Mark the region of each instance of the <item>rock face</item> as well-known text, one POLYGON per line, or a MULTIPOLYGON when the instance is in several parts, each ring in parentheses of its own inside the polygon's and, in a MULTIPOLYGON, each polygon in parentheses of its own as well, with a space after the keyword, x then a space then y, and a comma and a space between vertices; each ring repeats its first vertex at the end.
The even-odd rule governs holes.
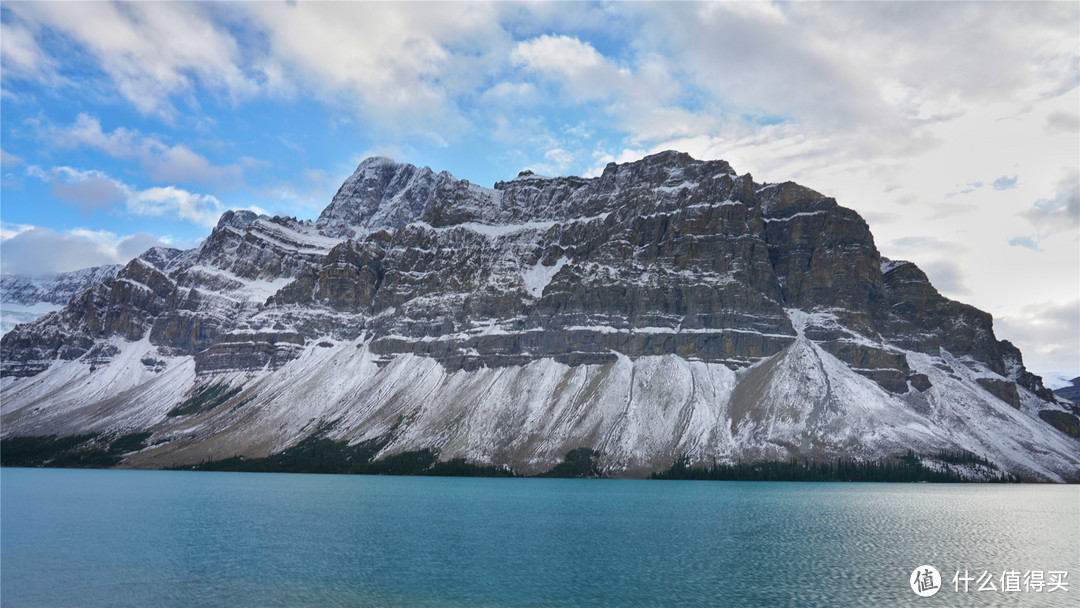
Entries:
POLYGON ((0 276, 0 334, 6 333, 18 324, 31 322, 49 313, 60 309, 75 295, 116 274, 123 267, 119 265, 107 265, 58 274, 50 278, 45 278, 6 274, 0 276))
POLYGON ((667 151, 627 165, 610 164, 598 178, 521 176, 486 189, 448 175, 379 158, 363 161, 315 222, 228 211, 200 248, 185 252, 151 251, 74 298, 63 310, 9 332, 1 342, 5 435, 135 428, 155 431, 155 447, 128 458, 134 466, 158 466, 203 460, 209 455, 260 455, 284 449, 320 427, 349 442, 385 437, 384 455, 429 447, 440 454, 532 472, 550 467, 574 447, 595 448, 609 474, 639 475, 667 467, 676 456, 727 460, 800 457, 882 458, 914 450, 963 449, 986 455, 1003 469, 1031 479, 1080 478, 1080 442, 1069 436, 1069 409, 1024 368, 1018 349, 994 336, 991 315, 942 297, 914 264, 881 259, 865 221, 833 199, 794 183, 759 184, 722 161, 701 161, 667 151), (168 411, 211 382, 244 388, 226 404, 195 415, 165 416, 168 411), (120 369, 136 370, 118 384, 98 385, 120 369))

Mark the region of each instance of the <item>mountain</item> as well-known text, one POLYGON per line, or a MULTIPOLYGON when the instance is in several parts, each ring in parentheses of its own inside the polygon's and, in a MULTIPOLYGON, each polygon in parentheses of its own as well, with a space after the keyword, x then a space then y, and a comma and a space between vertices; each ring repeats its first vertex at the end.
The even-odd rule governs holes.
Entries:
MULTIPOLYGON (((92 267, 57 274, 50 277, 38 277, 10 274, 0 275, 0 334, 6 333, 19 324, 29 323, 51 312, 60 310, 75 296, 101 282, 114 277, 125 266, 116 264, 92 267)), ((176 248, 153 247, 138 257, 167 272, 183 261, 185 252, 176 248)))
POLYGON ((75 297, 61 310, 6 334, 0 342, 3 437, 149 432, 148 447, 126 455, 125 466, 158 467, 276 454, 313 437, 377 446, 376 459, 428 448, 444 461, 457 458, 531 474, 549 469, 578 447, 594 449, 598 467, 609 475, 642 477, 685 455, 692 462, 843 458, 875 460, 951 450, 983 456, 1003 471, 1031 480, 1080 480, 1079 414, 1024 368, 1020 350, 994 336, 991 315, 941 296, 915 264, 882 258, 862 217, 833 199, 794 183, 759 184, 722 161, 698 161, 683 153, 666 152, 606 168, 598 178, 544 177, 527 171, 490 189, 431 170, 378 158, 364 160, 315 222, 229 210, 201 246, 160 261, 142 256, 75 297))
POLYGON ((1054 391, 1057 396, 1075 403, 1080 403, 1080 376, 1071 380, 1071 386, 1063 387, 1054 391))
POLYGON ((123 267, 119 265, 106 265, 57 274, 49 278, 24 276, 8 274, 0 275, 0 334, 5 333, 18 324, 30 322, 48 313, 62 308, 75 294, 88 288, 97 283, 114 276, 123 267))

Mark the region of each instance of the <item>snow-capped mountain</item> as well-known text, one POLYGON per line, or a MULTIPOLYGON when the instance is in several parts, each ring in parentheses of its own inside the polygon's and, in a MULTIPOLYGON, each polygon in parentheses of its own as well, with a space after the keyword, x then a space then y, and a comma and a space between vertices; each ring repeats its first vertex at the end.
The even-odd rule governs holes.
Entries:
MULTIPOLYGON (((0 275, 0 334, 5 334, 17 325, 31 322, 51 312, 60 310, 76 295, 114 276, 125 266, 118 264, 86 268, 57 274, 50 277, 39 277, 10 274, 0 275)), ((154 246, 138 257, 167 272, 183 261, 184 250, 154 246)))
POLYGON ((0 276, 0 334, 6 333, 16 325, 30 322, 46 314, 60 309, 76 294, 103 280, 113 277, 123 267, 120 265, 106 265, 57 274, 52 277, 34 277, 6 274, 0 276))
POLYGON ((623 165, 611 163, 597 179, 522 174, 489 190, 442 173, 378 158, 364 160, 315 222, 228 211, 198 250, 140 257, 75 297, 61 310, 6 334, 1 343, 3 436, 151 430, 150 447, 126 456, 129 466, 172 466, 237 455, 260 456, 281 451, 317 431, 353 443, 379 438, 383 457, 418 448, 529 473, 548 469, 574 447, 594 448, 609 475, 642 475, 665 468, 683 454, 696 461, 847 457, 863 460, 957 448, 985 456, 1003 470, 1029 479, 1080 480, 1077 413, 1024 368, 1019 350, 994 336, 991 315, 941 296, 913 263, 882 259, 864 220, 832 199, 794 183, 758 184, 723 161, 700 161, 669 151, 623 165))

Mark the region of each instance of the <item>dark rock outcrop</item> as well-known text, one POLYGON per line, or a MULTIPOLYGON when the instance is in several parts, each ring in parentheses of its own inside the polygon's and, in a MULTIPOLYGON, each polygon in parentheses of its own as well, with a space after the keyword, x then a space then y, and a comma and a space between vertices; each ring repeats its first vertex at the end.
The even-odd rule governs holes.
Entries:
POLYGON ((1080 438, 1080 417, 1073 414, 1056 410, 1041 410, 1038 416, 1059 430, 1071 437, 1080 438))

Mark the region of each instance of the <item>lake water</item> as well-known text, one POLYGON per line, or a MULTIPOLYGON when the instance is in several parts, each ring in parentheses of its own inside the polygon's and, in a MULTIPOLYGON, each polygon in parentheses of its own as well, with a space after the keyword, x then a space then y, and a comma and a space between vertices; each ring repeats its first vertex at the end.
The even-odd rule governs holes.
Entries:
POLYGON ((4 606, 494 606, 639 606, 1076 606, 1080 591, 1080 486, 1018 486, 381 477, 188 472, 2 469, 0 473, 0 602, 4 606), (1067 590, 1003 592, 1001 574, 1066 571, 1067 590), (908 585, 912 570, 927 563, 942 572, 942 589, 934 597, 919 598, 908 585), (954 590, 955 571, 992 575, 996 591, 954 590))

